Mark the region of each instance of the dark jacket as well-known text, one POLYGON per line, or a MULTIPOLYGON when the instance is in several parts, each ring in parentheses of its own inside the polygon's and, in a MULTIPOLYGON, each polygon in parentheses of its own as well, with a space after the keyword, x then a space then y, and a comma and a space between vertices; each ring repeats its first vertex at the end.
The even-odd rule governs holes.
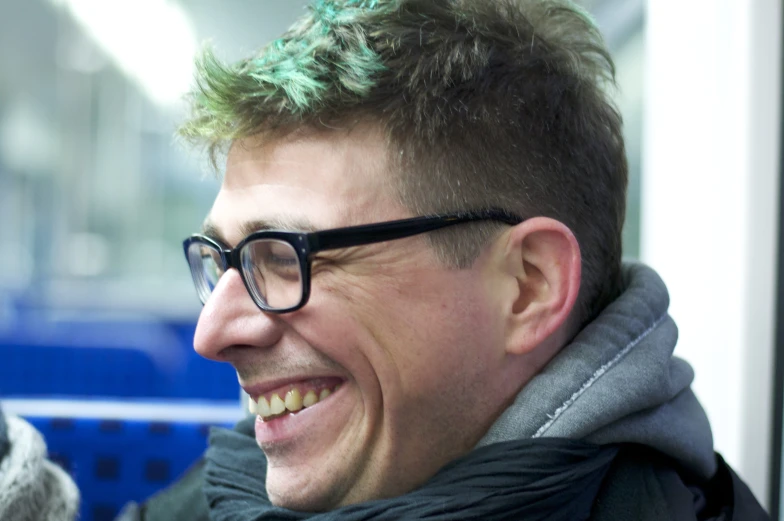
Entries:
POLYGON ((687 474, 668 458, 644 447, 628 446, 620 452, 604 481, 594 504, 591 521, 629 520, 642 521, 766 521, 770 519, 746 485, 717 453, 717 474, 706 483, 687 474))

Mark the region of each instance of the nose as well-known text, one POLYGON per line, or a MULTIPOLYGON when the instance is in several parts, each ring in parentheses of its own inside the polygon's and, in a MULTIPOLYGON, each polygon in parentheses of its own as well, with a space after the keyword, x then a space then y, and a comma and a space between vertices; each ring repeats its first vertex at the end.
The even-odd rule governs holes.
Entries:
POLYGON ((199 317, 194 337, 194 349, 200 355, 211 360, 231 362, 238 348, 259 347, 270 347, 278 341, 282 333, 282 325, 279 319, 260 310, 252 300, 236 269, 230 269, 221 277, 203 308, 199 317))

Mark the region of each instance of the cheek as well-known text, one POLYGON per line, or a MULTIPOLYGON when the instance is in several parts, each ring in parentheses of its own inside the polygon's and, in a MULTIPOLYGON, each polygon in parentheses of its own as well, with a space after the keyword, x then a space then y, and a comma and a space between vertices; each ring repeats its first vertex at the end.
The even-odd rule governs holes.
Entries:
POLYGON ((481 384, 482 377, 488 373, 493 361, 491 346, 492 342, 485 323, 481 320, 481 314, 475 303, 457 301, 437 307, 432 306, 413 311, 408 317, 408 325, 403 342, 399 333, 391 331, 386 344, 400 367, 406 381, 406 387, 409 393, 440 392, 447 389, 468 391, 481 384))
POLYGON ((465 278, 462 285, 425 294, 421 285, 414 299, 401 298, 394 301, 389 293, 367 305, 362 324, 374 335, 376 351, 369 356, 381 393, 384 425, 383 434, 394 449, 398 461, 410 461, 412 465, 422 461, 445 462, 463 453, 475 444, 488 427, 500 404, 499 381, 505 361, 502 345, 486 301, 475 296, 483 293, 474 290, 473 281, 465 278), (455 425, 463 426, 459 433, 454 430, 455 425))
POLYGON ((383 399, 385 409, 411 406, 412 402, 431 403, 445 393, 475 392, 477 388, 490 384, 485 381, 495 365, 503 364, 503 355, 493 350, 499 343, 497 336, 497 314, 492 313, 481 279, 474 271, 420 270, 412 269, 391 274, 375 272, 372 276, 337 276, 331 273, 320 276, 309 303, 303 310, 298 331, 315 347, 347 369, 359 385, 365 401, 372 402, 383 399))
POLYGON ((375 369, 375 354, 379 351, 377 341, 362 320, 360 310, 364 307, 356 301, 345 296, 343 291, 322 284, 314 291, 307 305, 293 316, 292 325, 302 339, 316 350, 344 368, 360 389, 363 401, 373 409, 380 398, 380 388, 375 369))
POLYGON ((355 296, 355 312, 364 329, 371 332, 379 352, 371 354, 375 369, 386 393, 399 386, 398 391, 412 398, 421 399, 425 395, 443 390, 469 390, 481 384, 482 377, 490 373, 489 366, 502 361, 503 356, 492 351, 499 342, 494 336, 495 326, 479 281, 473 273, 467 271, 418 277, 404 285, 397 284, 378 287, 372 295, 360 293, 355 296))

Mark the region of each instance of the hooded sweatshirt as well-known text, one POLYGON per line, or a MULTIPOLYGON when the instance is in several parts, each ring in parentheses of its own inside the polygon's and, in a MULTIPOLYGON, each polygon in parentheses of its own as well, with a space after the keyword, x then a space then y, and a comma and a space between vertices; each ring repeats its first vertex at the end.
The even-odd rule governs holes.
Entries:
POLYGON ((663 282, 653 270, 641 264, 625 265, 624 274, 625 291, 613 302, 520 391, 512 405, 500 416, 480 442, 479 446, 525 438, 557 437, 583 440, 598 444, 636 443, 648 446, 675 459, 699 476, 708 479, 716 470, 711 429, 706 415, 690 387, 694 374, 690 364, 672 355, 677 339, 677 327, 668 313, 669 295, 663 282))

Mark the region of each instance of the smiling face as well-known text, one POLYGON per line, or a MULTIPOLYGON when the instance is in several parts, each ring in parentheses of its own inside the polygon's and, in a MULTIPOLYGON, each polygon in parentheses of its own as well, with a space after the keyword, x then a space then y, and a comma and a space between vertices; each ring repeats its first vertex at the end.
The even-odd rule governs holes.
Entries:
MULTIPOLYGON (((328 389, 332 393, 308 408, 268 421, 257 420, 256 437, 268 460, 266 489, 273 504, 299 510, 319 511, 365 500, 403 494, 424 482, 448 462, 470 451, 522 384, 512 373, 504 347, 504 324, 498 300, 491 297, 498 289, 491 252, 483 254, 471 269, 460 270, 443 267, 423 236, 322 253, 313 262, 310 300, 301 310, 279 315, 264 313, 252 302, 236 270, 229 270, 220 280, 203 309, 196 332, 195 349, 205 357, 233 364, 241 384, 255 399, 296 389, 300 397, 328 389)), ((364 131, 322 133, 268 142, 236 144, 229 153, 225 178, 207 221, 225 243, 235 246, 251 228, 267 223, 276 228, 293 222, 299 227, 325 229, 412 217, 395 198, 385 160, 387 152, 379 135, 364 131)))

